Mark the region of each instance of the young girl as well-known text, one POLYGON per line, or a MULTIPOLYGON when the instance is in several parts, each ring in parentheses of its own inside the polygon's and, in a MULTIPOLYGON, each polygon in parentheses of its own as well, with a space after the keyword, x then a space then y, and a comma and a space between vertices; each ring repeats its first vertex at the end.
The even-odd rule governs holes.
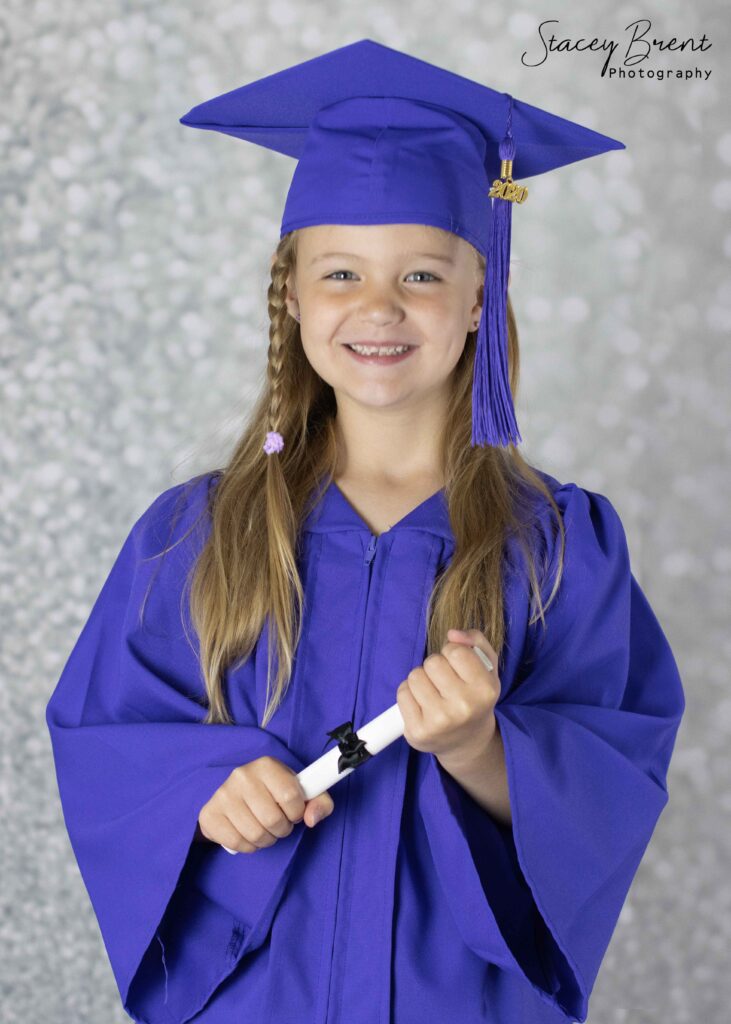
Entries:
POLYGON ((133 525, 48 704, 47 715, 66 824, 128 1015, 146 1024, 190 1021, 289 1024, 533 1024, 586 1020, 590 993, 632 881, 667 799, 666 775, 685 700, 669 642, 631 571, 623 525, 609 498, 531 467, 520 455, 512 399, 517 389, 518 339, 507 287, 511 207, 527 194, 511 177, 513 155, 526 177, 622 144, 366 39, 204 104, 182 120, 254 141, 299 157, 271 267, 267 384, 225 468, 201 474, 162 493, 133 525), (396 702, 404 719, 404 736, 361 763, 329 791, 307 800, 296 775, 341 738, 340 723, 359 728, 396 702))

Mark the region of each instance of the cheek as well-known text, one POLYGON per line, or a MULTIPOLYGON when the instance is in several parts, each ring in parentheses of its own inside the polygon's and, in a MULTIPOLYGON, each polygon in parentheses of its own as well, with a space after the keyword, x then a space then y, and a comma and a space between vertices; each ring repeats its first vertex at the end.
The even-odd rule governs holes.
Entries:
POLYGON ((454 373, 456 367, 464 350, 464 340, 457 343, 453 343, 445 347, 441 356, 436 374, 440 379, 444 380, 454 373))
POLYGON ((431 343, 427 352, 429 364, 440 377, 451 372, 459 361, 464 351, 467 339, 466 332, 461 333, 461 325, 452 319, 439 324, 434 324, 430 333, 431 343))
POLYGON ((470 309, 460 296, 451 293, 442 295, 429 304, 425 304, 418 315, 425 324, 425 328, 430 336, 448 337, 462 340, 470 326, 470 309))
POLYGON ((303 331, 302 336, 302 343, 306 358, 316 372, 324 381, 332 386, 338 386, 347 371, 347 353, 341 351, 340 345, 326 339, 309 339, 303 331))

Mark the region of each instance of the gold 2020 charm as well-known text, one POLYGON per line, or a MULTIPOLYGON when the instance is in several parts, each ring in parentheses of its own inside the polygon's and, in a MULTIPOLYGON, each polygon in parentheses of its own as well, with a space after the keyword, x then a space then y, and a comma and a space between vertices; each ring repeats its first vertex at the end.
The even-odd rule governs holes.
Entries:
POLYGON ((504 180, 499 178, 494 181, 488 195, 491 198, 501 198, 513 202, 523 203, 527 197, 528 191, 527 187, 514 182, 511 177, 504 180))
POLYGON ((528 196, 528 191, 527 187, 514 182, 512 178, 512 160, 502 160, 501 164, 500 177, 494 181, 488 195, 491 198, 501 198, 513 202, 523 203, 528 196))

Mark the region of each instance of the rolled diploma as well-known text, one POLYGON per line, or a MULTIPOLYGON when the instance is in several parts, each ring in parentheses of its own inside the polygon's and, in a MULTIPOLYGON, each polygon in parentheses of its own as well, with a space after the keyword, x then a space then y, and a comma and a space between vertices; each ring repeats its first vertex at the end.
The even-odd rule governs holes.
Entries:
MULTIPOLYGON (((343 779, 356 769, 348 767, 339 773, 337 765, 342 751, 336 745, 296 775, 303 789, 305 800, 310 800, 324 792, 337 782, 343 779)), ((369 753, 373 756, 404 734, 404 721, 398 703, 396 703, 356 731, 356 735, 363 740, 369 753)), ((239 853, 221 844, 228 853, 233 854, 239 853)))
MULTIPOLYGON (((306 801, 316 797, 356 769, 349 767, 339 773, 337 765, 341 754, 339 747, 335 746, 300 772, 297 777, 302 787, 306 801)), ((404 734, 404 721, 398 704, 396 703, 356 731, 356 735, 365 742, 366 748, 371 755, 375 755, 404 734)))
MULTIPOLYGON (((325 791, 352 772, 355 768, 346 768, 340 773, 337 766, 341 753, 339 747, 335 746, 300 772, 297 777, 302 787, 306 801, 312 799, 325 791)), ((405 726, 398 703, 396 703, 356 731, 356 735, 365 742, 366 748, 371 755, 375 755, 398 738, 403 735, 405 726)), ((472 648, 491 672, 493 667, 486 655, 477 647, 472 648)), ((231 854, 239 852, 223 846, 231 854)))
MULTIPOLYGON (((322 793, 355 769, 347 767, 342 773, 338 773, 337 764, 341 751, 335 746, 296 775, 304 791, 305 798, 309 800, 322 793)), ((404 734, 404 720, 397 702, 385 711, 357 730, 356 735, 363 740, 369 753, 374 755, 404 734)), ((479 647, 471 647, 490 672, 494 669, 492 663, 479 647)))

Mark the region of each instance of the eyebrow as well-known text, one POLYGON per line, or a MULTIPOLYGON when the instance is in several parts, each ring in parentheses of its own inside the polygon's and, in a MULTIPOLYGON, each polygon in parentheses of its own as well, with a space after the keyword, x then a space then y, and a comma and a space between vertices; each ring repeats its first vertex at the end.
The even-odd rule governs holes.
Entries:
MULTIPOLYGON (((450 256, 438 253, 422 252, 416 252, 408 254, 409 258, 414 257, 419 257, 437 260, 452 265, 454 264, 454 259, 450 256)), ((310 262, 310 266, 329 258, 335 257, 340 258, 363 259, 356 254, 341 252, 329 252, 314 257, 310 262)))

